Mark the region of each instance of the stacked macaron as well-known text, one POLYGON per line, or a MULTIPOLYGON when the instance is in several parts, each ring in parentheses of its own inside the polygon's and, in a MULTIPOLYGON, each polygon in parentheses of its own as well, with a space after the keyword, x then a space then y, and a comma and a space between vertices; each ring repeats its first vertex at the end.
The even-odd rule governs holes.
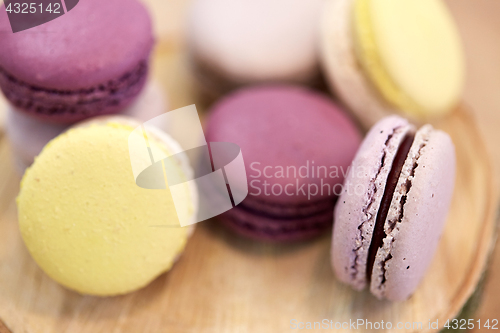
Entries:
MULTIPOLYGON (((19 114, 10 116, 9 133, 14 139, 15 152, 29 146, 36 141, 41 146, 54 136, 64 130, 68 125, 93 116, 123 112, 136 116, 145 111, 133 108, 126 111, 142 92, 147 80, 150 55, 154 42, 149 14, 138 0, 112 0, 104 2, 96 0, 86 0, 64 15, 52 21, 27 30, 14 33, 3 33, 0 42, 0 87, 11 106, 11 113, 19 114), (24 136, 28 137, 25 141, 16 139, 24 136)), ((11 31, 5 6, 0 7, 0 31, 11 31)), ((21 164, 25 166, 32 164, 33 155, 39 152, 38 148, 32 151, 25 151, 18 158, 21 164)), ((158 114, 165 111, 162 109, 152 112, 158 114)))
POLYGON ((395 112, 402 113, 416 121, 420 122, 449 113, 458 103, 464 83, 464 57, 458 33, 450 14, 441 0, 404 1, 380 0, 339 0, 330 2, 324 12, 323 20, 321 48, 322 60, 328 79, 336 93, 358 117, 365 127, 369 128, 380 118, 395 112))
POLYGON ((195 0, 190 8, 188 22, 188 49, 193 71, 204 92, 217 96, 240 86, 259 83, 280 82, 314 85, 318 83, 320 77, 318 47, 318 23, 324 0, 269 0, 195 0))
POLYGON ((220 217, 225 224, 237 232, 256 239, 280 241, 288 241, 305 239, 317 235, 331 226, 335 199, 342 191, 342 182, 360 142, 360 133, 345 113, 325 96, 302 88, 290 86, 260 86, 241 90, 223 99, 213 107, 206 125, 207 142, 232 142, 238 144, 241 148, 247 173, 249 193, 246 199, 240 204, 220 217))

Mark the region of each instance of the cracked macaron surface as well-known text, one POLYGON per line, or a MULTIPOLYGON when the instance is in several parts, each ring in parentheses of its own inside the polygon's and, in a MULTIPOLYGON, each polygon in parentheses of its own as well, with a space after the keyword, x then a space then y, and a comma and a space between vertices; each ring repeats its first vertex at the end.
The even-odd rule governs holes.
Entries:
POLYGON ((52 21, 24 31, 12 33, 4 4, 0 8, 0 31, 4 32, 0 41, 0 87, 7 98, 16 108, 48 121, 70 123, 92 116, 117 112, 131 103, 141 90, 146 81, 148 69, 149 57, 154 41, 149 14, 143 5, 136 0, 112 0, 106 1, 86 0, 67 13, 52 21))
POLYGON ((332 252, 332 264, 338 278, 359 291, 369 284, 371 292, 377 297, 398 301, 408 298, 414 291, 425 273, 436 249, 447 215, 453 191, 456 164, 454 147, 448 135, 427 125, 417 131, 405 119, 391 115, 378 123, 370 130, 354 160, 344 185, 345 189, 338 201, 335 211, 332 252))

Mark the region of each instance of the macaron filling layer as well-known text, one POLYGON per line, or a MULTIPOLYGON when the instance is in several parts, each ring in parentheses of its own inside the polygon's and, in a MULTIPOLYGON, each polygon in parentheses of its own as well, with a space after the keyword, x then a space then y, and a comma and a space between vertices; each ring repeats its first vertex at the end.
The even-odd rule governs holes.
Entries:
POLYGON ((17 108, 38 117, 50 119, 55 122, 73 122, 96 115, 115 113, 129 105, 140 92, 146 81, 148 70, 148 59, 143 59, 132 70, 113 80, 89 88, 77 90, 67 90, 49 89, 33 85, 19 80, 4 69, 0 67, 0 87, 9 101, 17 108))
POLYGON ((379 248, 381 248, 386 237, 385 226, 385 222, 387 218, 391 204, 401 173, 409 152, 414 141, 415 135, 412 133, 406 135, 398 149, 388 176, 386 185, 377 215, 374 229, 369 249, 366 270, 366 280, 370 282, 376 257, 379 248))

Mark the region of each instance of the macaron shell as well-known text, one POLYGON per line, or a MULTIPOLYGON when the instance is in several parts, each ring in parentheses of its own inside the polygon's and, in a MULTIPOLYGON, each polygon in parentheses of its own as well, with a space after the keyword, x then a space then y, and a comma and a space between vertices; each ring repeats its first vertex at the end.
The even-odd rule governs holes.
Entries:
POLYGON ((287 219, 285 218, 281 219, 269 216, 256 214, 248 211, 241 207, 236 207, 220 216, 218 219, 231 229, 247 237, 257 240, 287 242, 309 239, 319 234, 331 225, 332 217, 332 210, 327 210, 323 211, 311 216, 287 219))
POLYGON ((384 247, 378 250, 372 277, 371 291, 378 297, 384 297, 390 300, 399 301, 407 299, 415 290, 425 273, 432 260, 444 227, 452 197, 455 179, 456 165, 456 157, 453 143, 448 135, 427 125, 418 131, 400 177, 385 226, 385 230, 388 235, 384 241, 384 247))
MULTIPOLYGON (((46 273, 61 284, 80 293, 106 296, 126 293, 144 286, 160 274, 169 269, 183 249, 190 232, 189 228, 161 228, 152 226, 178 223, 176 211, 171 198, 167 192, 142 189, 136 185, 131 168, 128 147, 128 137, 133 128, 116 122, 105 126, 96 123, 73 129, 50 142, 35 163, 24 176, 18 201, 20 230, 27 247, 35 260, 46 273)), ((185 210, 192 210, 187 203, 185 210)), ((150 144, 157 145, 153 139, 150 144)))
MULTIPOLYGON (((355 28, 364 31, 364 38, 354 40, 362 43, 356 50, 368 76, 387 100, 403 111, 431 116, 445 113, 457 103, 463 87, 464 79, 464 61, 463 52, 457 30, 449 12, 441 0, 405 1, 379 0, 354 0, 363 13, 364 20, 355 20, 355 28)), ((355 15, 362 15, 356 10, 355 15)))
POLYGON ((375 90, 367 78, 363 75, 354 51, 352 19, 354 0, 329 0, 326 6, 322 17, 321 51, 321 59, 327 79, 335 93, 355 115, 364 128, 368 129, 384 117, 398 112, 394 107, 384 102, 379 94, 375 90))
POLYGON ((307 82, 318 75, 319 69, 317 50, 317 23, 324 0, 303 1, 299 0, 279 0, 270 2, 263 0, 252 1, 212 0, 196 0, 192 5, 189 16, 189 47, 191 58, 203 68, 208 68, 224 78, 237 84, 268 81, 280 81, 307 82), (286 37, 293 35, 293 39, 286 37))
POLYGON ((331 254, 332 264, 337 277, 343 282, 349 284, 359 291, 366 286, 366 269, 368 254, 378 209, 385 189, 386 181, 399 146, 406 134, 415 129, 402 117, 392 116, 383 119, 374 126, 366 136, 351 165, 349 173, 344 183, 344 190, 335 207, 331 254))
POLYGON ((326 97, 310 90, 294 86, 284 85, 268 86, 264 85, 240 90, 228 96, 214 106, 207 121, 206 140, 214 142, 234 142, 240 146, 243 154, 249 185, 249 197, 276 204, 309 204, 314 201, 333 197, 332 192, 335 185, 341 184, 361 139, 358 130, 345 113, 326 97), (321 178, 312 175, 313 161, 316 172, 318 166, 326 167, 328 176, 321 178), (268 195, 274 185, 279 190, 279 195, 268 195), (308 185, 319 192, 308 197, 308 185), (321 193, 322 182, 330 186, 321 193), (266 191, 265 182, 271 184, 266 191))
POLYGON ((52 21, 24 31, 12 33, 4 4, 0 8, 0 31, 4 32, 0 41, 0 67, 18 80, 27 84, 48 89, 69 90, 89 89, 119 78, 148 58, 154 42, 149 14, 139 0, 86 0, 79 2, 74 9, 52 21))

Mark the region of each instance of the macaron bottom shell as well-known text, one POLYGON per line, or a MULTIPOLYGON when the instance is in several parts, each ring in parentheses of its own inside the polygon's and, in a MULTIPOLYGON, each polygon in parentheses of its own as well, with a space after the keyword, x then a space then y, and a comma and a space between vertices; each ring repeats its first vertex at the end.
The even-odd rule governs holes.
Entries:
POLYGON ((264 85, 242 89, 228 96, 214 106, 207 122, 207 140, 215 142, 233 142, 240 146, 243 155, 247 175, 248 195, 239 205, 225 214, 227 224, 231 228, 255 239, 276 240, 299 240, 327 230, 331 226, 334 202, 348 168, 361 141, 361 136, 356 126, 340 107, 333 103, 328 97, 308 89, 291 85, 264 85))
POLYGON ((309 239, 319 235, 331 226, 333 210, 333 202, 331 208, 310 215, 290 217, 276 215, 272 215, 267 212, 250 210, 242 205, 234 208, 218 217, 229 229, 254 240, 275 242, 290 242, 309 239))
POLYGON ((371 290, 373 294, 380 298, 384 297, 390 300, 401 301, 411 296, 426 273, 435 253, 445 225, 453 194, 456 170, 456 158, 453 144, 449 136, 444 132, 433 129, 431 125, 426 125, 417 131, 414 141, 401 172, 391 204, 395 209, 390 210, 384 227, 386 235, 383 246, 378 251, 372 276, 371 290))

